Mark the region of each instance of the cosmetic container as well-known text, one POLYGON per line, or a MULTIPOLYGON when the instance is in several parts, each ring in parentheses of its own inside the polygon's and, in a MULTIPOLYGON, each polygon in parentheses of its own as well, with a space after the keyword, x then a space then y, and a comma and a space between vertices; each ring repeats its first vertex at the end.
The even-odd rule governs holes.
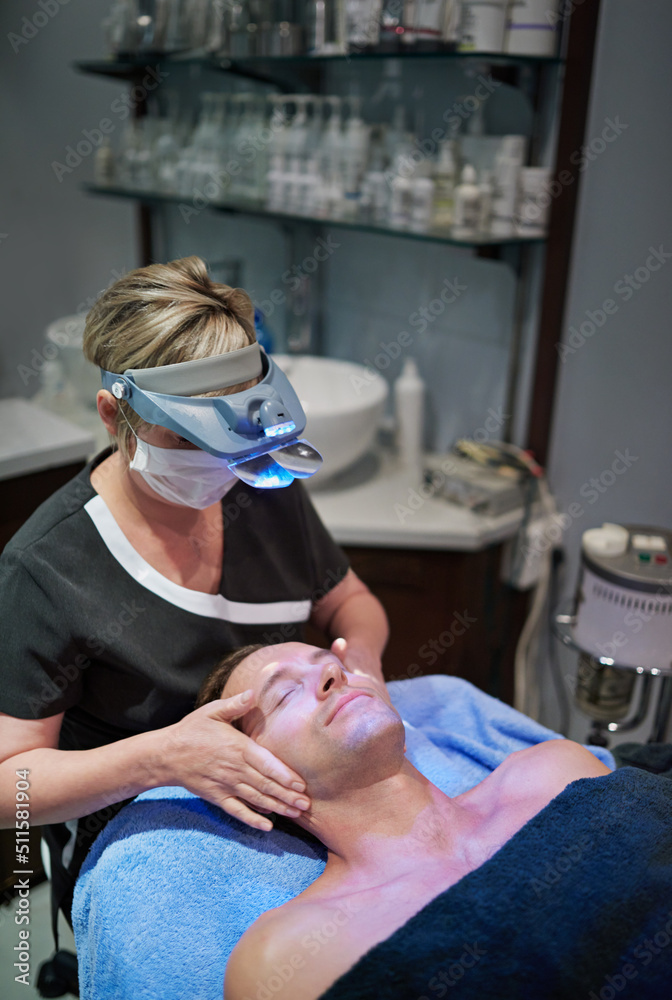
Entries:
POLYGON ((459 33, 458 50, 464 52, 502 52, 504 47, 504 37, 508 0, 462 0, 459 33))
POLYGON ((425 384, 420 376, 415 359, 407 356, 404 360, 401 373, 394 383, 393 389, 396 427, 397 450, 400 463, 406 468, 412 471, 415 480, 420 482, 423 459, 424 419, 425 384))
POLYGON ((116 170, 115 157, 112 148, 109 136, 105 135, 101 144, 96 151, 94 162, 94 175, 95 183, 101 186, 110 186, 114 183, 116 170))
POLYGON ((490 229, 492 236, 509 236, 515 231, 519 176, 525 156, 526 139, 522 136, 512 135, 502 137, 500 146, 495 156, 493 178, 492 216, 490 229))
POLYGON ((377 46, 379 39, 382 8, 382 0, 345 0, 345 37, 348 51, 360 51, 377 46))
POLYGON ((557 26, 562 20, 558 14, 559 0, 513 0, 508 9, 504 48, 507 53, 517 55, 531 55, 552 57, 556 54, 559 34, 557 26))
POLYGON ((435 184, 431 176, 431 164, 428 160, 417 165, 415 174, 411 180, 410 205, 410 228, 415 231, 420 232, 426 231, 432 225, 435 184))
POLYGON ((492 176, 491 171, 483 170, 480 177, 479 186, 480 201, 478 230, 483 235, 487 235, 490 231, 492 212, 492 201, 493 195, 492 176))
POLYGON ((453 140, 444 140, 440 146, 438 159, 435 165, 433 176, 434 184, 432 225, 441 228, 447 228, 453 225, 454 219, 454 204, 457 170, 453 140))
POLYGON ((306 46, 308 54, 319 55, 341 55, 346 53, 345 22, 345 13, 344 0, 307 0, 305 7, 306 46))
POLYGON ((551 198, 549 191, 552 174, 550 168, 540 167, 522 167, 519 173, 519 195, 516 213, 516 226, 518 234, 533 237, 544 236, 547 229, 551 198))
POLYGON ((461 180, 455 191, 455 212, 453 230, 454 235, 459 238, 468 238, 473 237, 479 232, 481 193, 477 183, 477 176, 475 168, 467 163, 462 170, 461 180))

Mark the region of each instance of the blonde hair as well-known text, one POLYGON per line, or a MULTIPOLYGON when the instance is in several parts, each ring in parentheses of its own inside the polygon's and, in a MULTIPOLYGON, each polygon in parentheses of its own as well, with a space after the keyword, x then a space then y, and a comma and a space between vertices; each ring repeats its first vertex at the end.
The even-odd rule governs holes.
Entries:
MULTIPOLYGON (((87 315, 83 339, 84 354, 89 361, 108 371, 120 373, 129 368, 147 368, 203 358, 232 351, 255 342, 254 308, 249 295, 243 290, 212 282, 203 259, 195 255, 163 264, 156 264, 131 271, 104 291, 87 315)), ((128 459, 132 434, 145 422, 122 400, 116 414, 116 438, 120 450, 128 459)), ((202 395, 219 395, 239 391, 254 384, 254 380, 235 386, 202 395)))

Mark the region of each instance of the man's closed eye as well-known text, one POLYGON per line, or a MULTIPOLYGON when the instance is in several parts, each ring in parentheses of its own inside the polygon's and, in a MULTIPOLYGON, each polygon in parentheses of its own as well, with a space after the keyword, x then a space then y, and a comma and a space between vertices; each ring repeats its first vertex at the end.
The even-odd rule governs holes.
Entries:
POLYGON ((294 688, 292 688, 280 693, 279 698, 271 708, 270 711, 273 712, 281 706, 289 697, 293 693, 294 688))

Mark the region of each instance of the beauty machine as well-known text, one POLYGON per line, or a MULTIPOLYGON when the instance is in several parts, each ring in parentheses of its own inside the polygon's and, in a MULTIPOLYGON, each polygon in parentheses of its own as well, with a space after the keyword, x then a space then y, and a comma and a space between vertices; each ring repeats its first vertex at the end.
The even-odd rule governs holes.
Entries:
POLYGON ((258 488, 275 488, 287 486, 296 478, 308 478, 320 468, 323 458, 314 447, 301 438, 307 420, 298 397, 284 373, 260 347, 255 343, 226 354, 152 368, 128 369, 121 374, 101 370, 102 385, 118 399, 125 400, 142 419, 174 431, 203 450, 224 461, 239 479, 258 488), (260 380, 251 388, 230 394, 204 397, 203 393, 226 389, 255 378, 260 380))
POLYGON ((664 741, 672 707, 672 532, 655 527, 606 523, 601 527, 588 530, 582 536, 581 568, 573 609, 555 614, 554 631, 563 643, 579 654, 575 696, 577 707, 592 719, 592 729, 588 737, 589 743, 607 745, 607 734, 635 729, 646 719, 652 692, 657 688, 657 700, 649 742, 664 741), (639 677, 639 698, 635 694, 636 681, 639 677))

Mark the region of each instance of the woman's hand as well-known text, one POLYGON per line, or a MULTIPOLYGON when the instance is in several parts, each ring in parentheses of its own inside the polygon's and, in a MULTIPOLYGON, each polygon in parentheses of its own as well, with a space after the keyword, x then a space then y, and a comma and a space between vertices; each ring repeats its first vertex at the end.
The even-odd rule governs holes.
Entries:
POLYGON ((266 749, 232 726, 231 722, 254 708, 254 692, 246 691, 236 696, 211 702, 190 713, 177 723, 157 732, 157 737, 163 736, 155 764, 160 773, 159 785, 179 784, 195 794, 215 804, 239 820, 259 830, 271 830, 273 823, 253 810, 272 812, 295 818, 310 806, 303 779, 266 749))
POLYGON ((339 637, 332 642, 330 649, 340 660, 344 667, 350 672, 367 678, 375 687, 385 701, 389 704, 391 703, 382 672, 380 657, 376 657, 368 650, 354 649, 345 638, 339 637))

